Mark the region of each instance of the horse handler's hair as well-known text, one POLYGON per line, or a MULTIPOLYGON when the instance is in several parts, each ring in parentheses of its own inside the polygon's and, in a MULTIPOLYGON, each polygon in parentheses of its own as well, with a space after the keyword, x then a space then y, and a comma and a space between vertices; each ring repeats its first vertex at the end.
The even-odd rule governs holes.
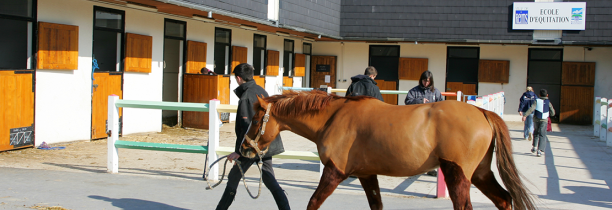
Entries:
POLYGON ((435 91, 434 82, 433 73, 431 71, 427 70, 422 73, 418 82, 419 82, 419 86, 423 87, 425 88, 422 83, 422 79, 423 80, 429 79, 430 83, 430 85, 428 87, 432 93, 435 91))
POLYGON ((233 73, 237 76, 241 77, 244 81, 249 81, 253 80, 254 70, 253 66, 247 63, 241 63, 234 68, 233 73))
POLYGON ((365 70, 364 75, 369 76, 369 75, 373 75, 376 76, 378 72, 377 71, 375 67, 373 66, 368 66, 365 70))

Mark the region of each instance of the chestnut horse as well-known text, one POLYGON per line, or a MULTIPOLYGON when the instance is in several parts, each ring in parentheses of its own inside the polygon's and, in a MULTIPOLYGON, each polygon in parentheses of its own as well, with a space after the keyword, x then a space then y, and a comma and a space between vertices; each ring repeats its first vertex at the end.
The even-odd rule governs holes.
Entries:
POLYGON ((441 167, 455 209, 472 209, 469 190, 472 183, 495 204, 498 209, 535 209, 530 193, 522 183, 514 163, 508 128, 502 119, 495 113, 456 101, 447 101, 417 105, 402 106, 390 105, 370 97, 341 97, 320 91, 304 92, 291 92, 260 99, 254 106, 255 114, 240 149, 243 156, 252 158, 265 153, 272 140, 283 130, 289 130, 308 139, 316 144, 321 161, 325 166, 319 185, 309 201, 307 209, 318 209, 339 184, 351 174, 358 177, 366 194, 371 209, 383 209, 377 175, 398 176, 413 176, 441 167), (508 191, 501 187, 491 170, 491 166, 494 149, 501 178, 508 191))

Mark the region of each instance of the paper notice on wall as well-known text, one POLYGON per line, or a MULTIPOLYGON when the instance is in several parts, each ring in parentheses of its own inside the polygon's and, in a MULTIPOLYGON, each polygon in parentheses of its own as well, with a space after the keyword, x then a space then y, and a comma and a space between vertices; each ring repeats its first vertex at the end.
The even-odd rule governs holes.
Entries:
POLYGON ((331 81, 331 76, 329 75, 325 75, 325 83, 330 83, 331 81))

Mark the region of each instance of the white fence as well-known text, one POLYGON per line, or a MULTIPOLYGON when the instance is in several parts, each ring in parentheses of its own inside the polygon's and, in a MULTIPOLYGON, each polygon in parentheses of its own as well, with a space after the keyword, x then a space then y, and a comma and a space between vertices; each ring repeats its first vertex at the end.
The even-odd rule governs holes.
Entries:
POLYGON ((595 97, 595 107, 593 113, 594 113, 593 117, 594 121, 594 136, 599 138, 600 141, 606 142, 606 145, 612 147, 612 99, 610 99, 599 97, 595 97))

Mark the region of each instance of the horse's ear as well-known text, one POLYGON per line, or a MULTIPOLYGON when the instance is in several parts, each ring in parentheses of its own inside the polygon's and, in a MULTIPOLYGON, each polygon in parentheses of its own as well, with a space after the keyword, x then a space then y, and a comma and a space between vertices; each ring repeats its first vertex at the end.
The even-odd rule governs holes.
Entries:
POLYGON ((262 109, 266 109, 268 104, 268 102, 266 102, 263 98, 263 96, 257 95, 257 98, 260 105, 262 109))

